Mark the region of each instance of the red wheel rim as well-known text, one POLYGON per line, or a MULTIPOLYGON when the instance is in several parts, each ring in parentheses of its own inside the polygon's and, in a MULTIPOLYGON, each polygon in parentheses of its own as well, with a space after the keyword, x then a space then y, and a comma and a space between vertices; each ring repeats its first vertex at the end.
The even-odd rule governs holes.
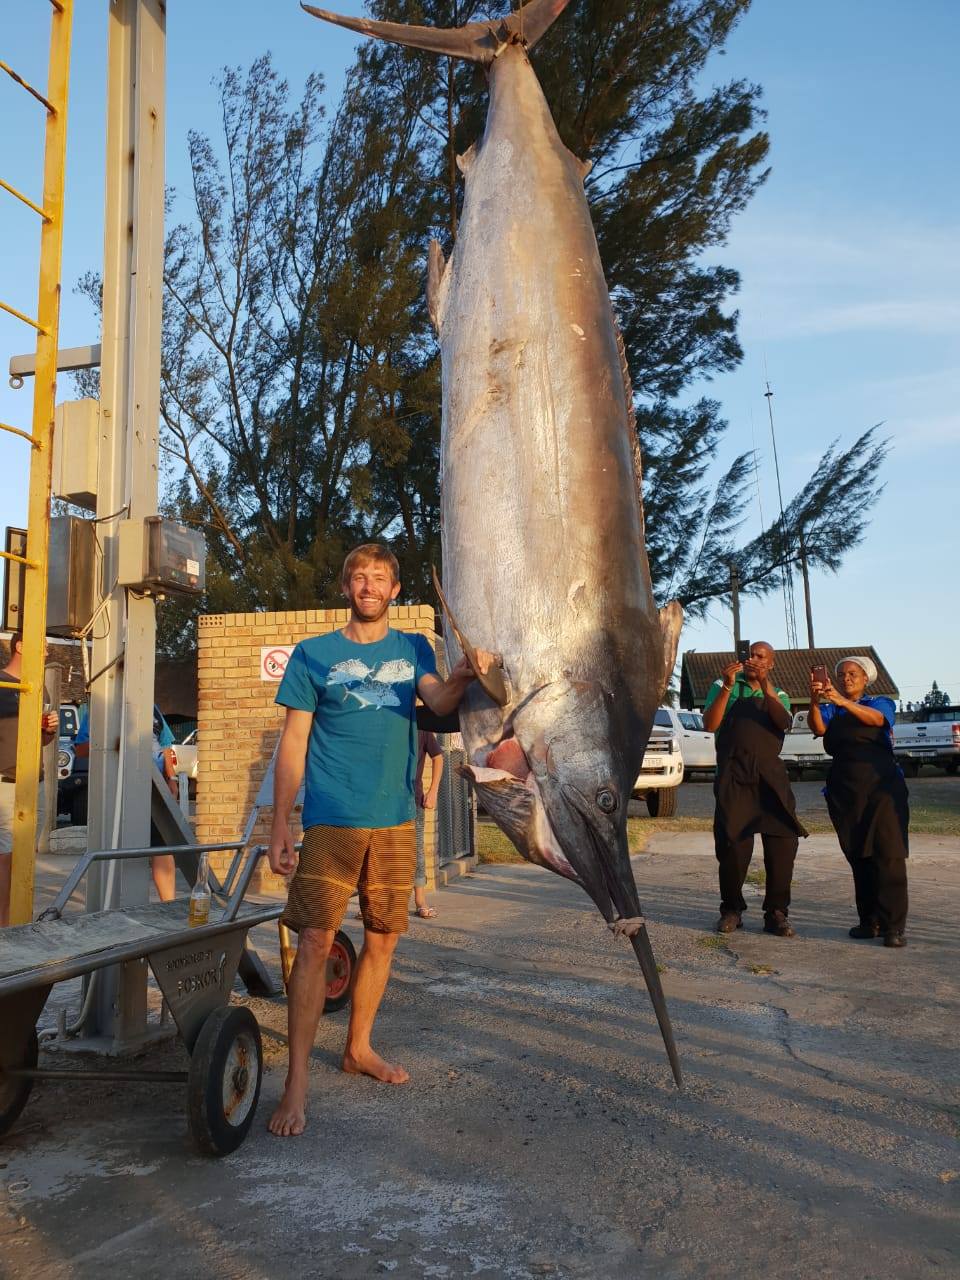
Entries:
POLYGON ((329 955, 327 965, 327 986, 326 995, 327 999, 337 999, 349 986, 351 978, 351 957, 346 948, 338 941, 334 940, 329 955))

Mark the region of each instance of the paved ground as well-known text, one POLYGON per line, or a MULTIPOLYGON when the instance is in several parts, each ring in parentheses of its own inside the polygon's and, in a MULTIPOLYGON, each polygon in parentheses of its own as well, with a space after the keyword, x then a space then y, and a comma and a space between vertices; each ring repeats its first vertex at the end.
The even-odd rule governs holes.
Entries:
MULTIPOLYGON (((178 1088, 40 1086, 0 1150, 0 1274, 6 1277, 266 1280, 273 1277, 647 1277, 670 1280, 698 1277, 943 1277, 960 1275, 957 930, 960 840, 917 836, 911 861, 910 948, 900 953, 846 939, 852 917, 849 875, 830 837, 805 841, 798 867, 794 915, 801 937, 786 942, 758 933, 758 910, 728 945, 716 945, 714 867, 707 834, 660 834, 635 863, 680 1047, 686 1084, 676 1092, 631 952, 613 942, 580 892, 535 867, 490 867, 436 896, 440 919, 416 924, 402 945, 379 1025, 381 1046, 410 1068, 413 1083, 397 1090, 337 1072, 345 1015, 323 1021, 315 1050, 311 1127, 301 1140, 274 1140, 262 1127, 282 1082, 284 1007, 280 1001, 250 1001, 264 1028, 269 1064, 256 1129, 239 1153, 222 1162, 204 1162, 189 1147, 178 1088)), ((272 963, 274 938, 259 940, 272 963)))

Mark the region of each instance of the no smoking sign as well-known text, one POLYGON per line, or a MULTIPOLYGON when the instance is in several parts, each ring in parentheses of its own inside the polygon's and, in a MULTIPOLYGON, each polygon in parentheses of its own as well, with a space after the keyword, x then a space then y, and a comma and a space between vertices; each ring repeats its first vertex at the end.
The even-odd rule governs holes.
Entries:
POLYGON ((293 645, 274 645, 261 647, 260 662, 260 677, 263 682, 280 682, 284 674, 289 657, 293 650, 293 645))

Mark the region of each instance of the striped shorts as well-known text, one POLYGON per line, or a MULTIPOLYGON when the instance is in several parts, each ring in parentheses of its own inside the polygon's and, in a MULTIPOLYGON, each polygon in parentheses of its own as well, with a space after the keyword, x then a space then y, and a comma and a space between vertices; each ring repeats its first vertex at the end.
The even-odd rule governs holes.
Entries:
POLYGON ((405 933, 408 926, 408 905, 413 883, 416 860, 415 825, 412 821, 395 827, 368 829, 315 825, 305 830, 297 869, 291 883, 282 922, 296 932, 304 928, 336 931, 342 922, 350 896, 357 890, 365 929, 381 933, 405 933))

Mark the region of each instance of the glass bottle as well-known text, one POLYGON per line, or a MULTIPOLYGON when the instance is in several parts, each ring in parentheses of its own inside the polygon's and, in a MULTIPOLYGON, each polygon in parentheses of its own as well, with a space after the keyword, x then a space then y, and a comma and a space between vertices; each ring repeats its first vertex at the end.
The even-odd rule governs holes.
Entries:
POLYGON ((208 922, 211 904, 211 891, 208 881, 208 865, 207 854, 200 855, 196 881, 190 894, 188 922, 189 927, 201 926, 208 922))

